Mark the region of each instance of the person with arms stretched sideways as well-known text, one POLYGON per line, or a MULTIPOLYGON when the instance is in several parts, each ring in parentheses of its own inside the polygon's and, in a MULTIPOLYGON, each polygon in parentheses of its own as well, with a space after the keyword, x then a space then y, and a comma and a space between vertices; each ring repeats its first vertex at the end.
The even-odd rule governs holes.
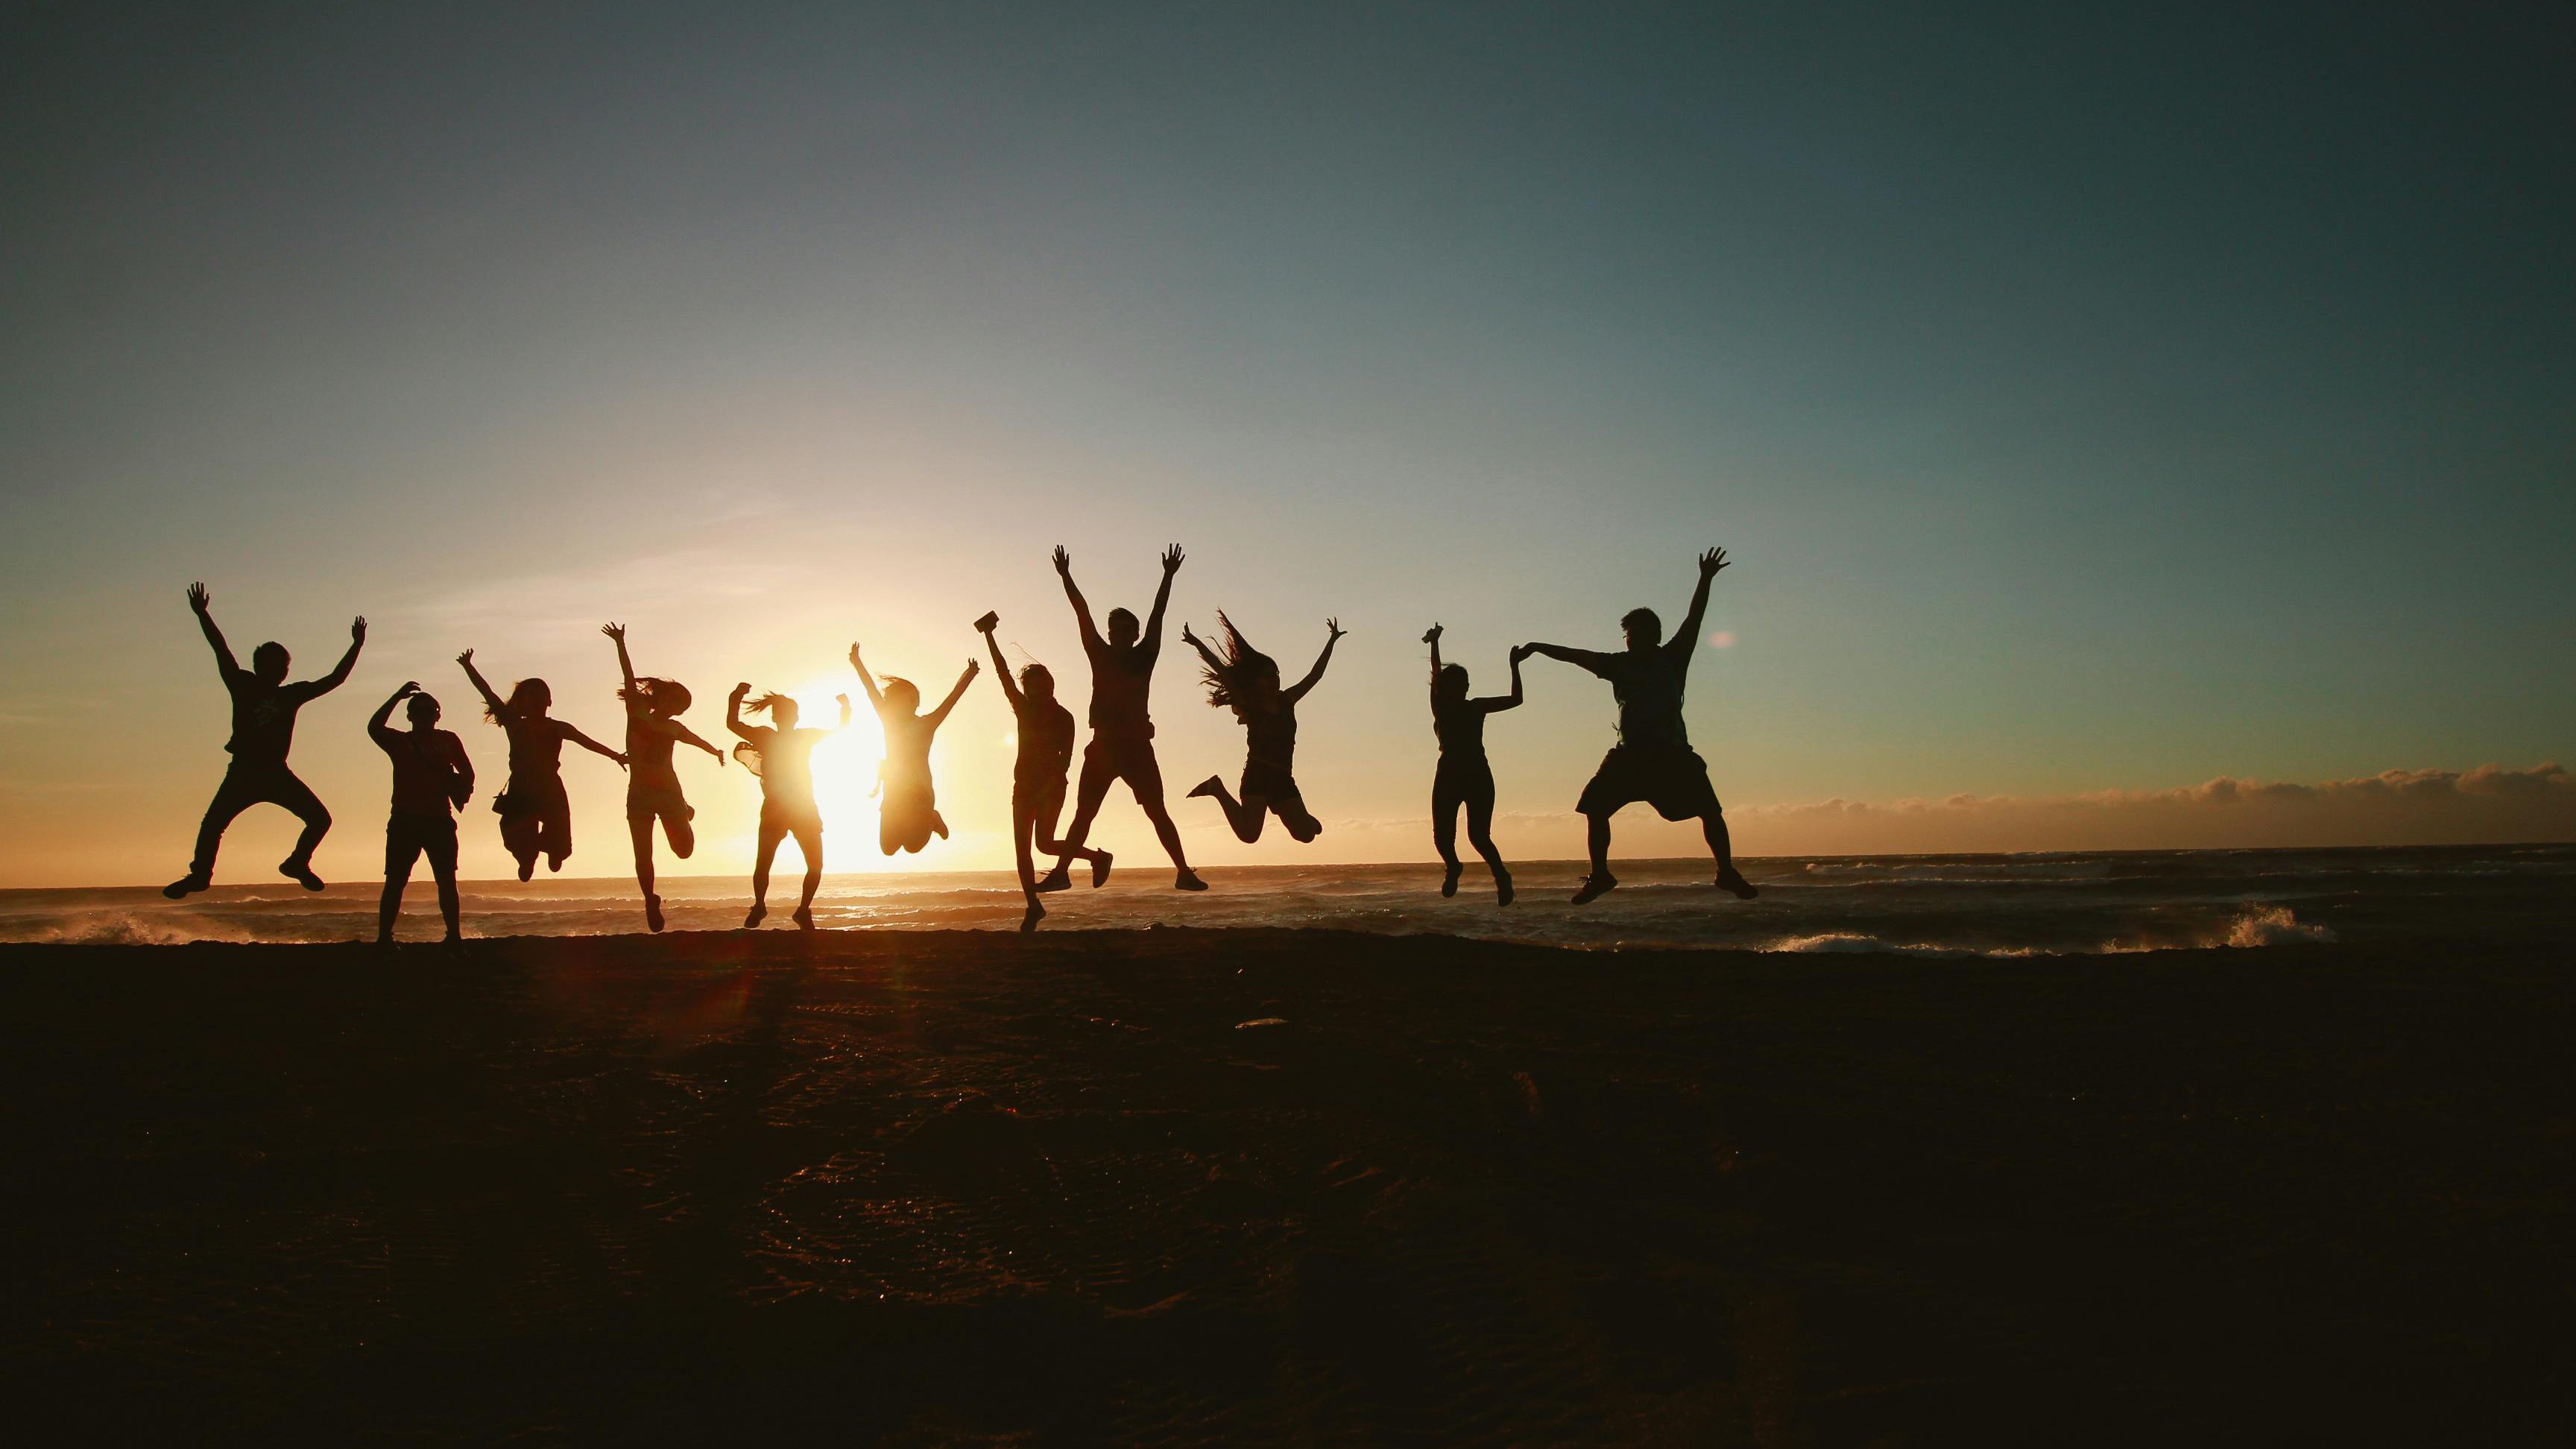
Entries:
POLYGON ((760 777, 763 795, 753 879, 754 899, 743 928, 756 928, 767 915, 766 894, 776 850, 783 838, 793 835, 806 861, 799 906, 791 918, 800 929, 814 929, 811 907, 822 873, 822 825, 814 796, 810 757, 814 747, 851 721, 851 705, 847 695, 838 695, 839 721, 834 731, 798 728, 799 709, 792 697, 772 692, 750 702, 750 708, 769 712, 772 726, 745 725, 739 717, 752 686, 741 682, 728 697, 726 727, 744 742, 737 755, 747 746, 752 753, 744 760, 760 777))
POLYGON ((1714 884, 1745 900, 1759 894, 1731 861, 1729 834, 1703 760, 1689 745, 1682 710, 1687 671, 1696 647, 1713 577, 1728 564, 1723 548, 1701 554, 1697 586, 1680 629, 1670 641, 1662 640, 1660 618, 1649 608, 1634 609, 1621 619, 1627 648, 1615 654, 1531 642, 1521 650, 1574 664, 1611 683, 1618 708, 1619 738, 1579 797, 1577 810, 1586 818, 1590 871, 1572 900, 1580 905, 1617 886, 1607 864, 1611 816, 1628 803, 1647 801, 1667 820, 1701 819, 1704 836, 1719 866, 1714 884))
MULTIPOLYGON (((1165 806, 1163 783, 1154 749, 1148 699, 1173 578, 1183 562, 1183 551, 1175 544, 1162 555, 1162 577, 1149 620, 1140 633, 1135 615, 1121 607, 1110 610, 1105 640, 1095 626, 1086 601, 1072 578, 1068 553, 1059 545, 1052 558, 1075 614, 1094 680, 1089 715, 1093 735, 1085 750, 1077 790, 1076 812, 1067 837, 1067 857, 1082 855, 1089 829, 1112 783, 1125 780, 1176 868, 1175 889, 1198 891, 1208 888, 1187 863, 1179 835, 1165 806)), ((1068 866, 1061 859, 1039 890, 1063 889, 1068 866)), ((1101 884, 1107 872, 1095 865, 1094 884, 1101 884)))
POLYGON ((677 720, 693 700, 686 687, 666 678, 635 676, 628 653, 625 626, 611 622, 601 630, 615 643, 623 683, 619 691, 627 712, 625 746, 630 769, 626 810, 638 882, 643 895, 648 930, 659 933, 665 923, 656 885, 652 830, 658 820, 675 857, 686 860, 694 850, 693 810, 685 800, 673 762, 675 744, 684 742, 713 755, 721 768, 726 755, 677 720))
POLYGON ((1297 704, 1321 679, 1343 632, 1335 619, 1327 619, 1328 639, 1307 677, 1283 690, 1276 661, 1252 647, 1221 609, 1218 614, 1223 637, 1223 651, 1211 647, 1184 626, 1184 640, 1199 654, 1211 707, 1231 707, 1246 730, 1247 756, 1240 779, 1241 800, 1229 794, 1220 776, 1213 775, 1190 791, 1190 796, 1215 798, 1237 838, 1248 844, 1260 839, 1267 815, 1276 814, 1293 839, 1304 844, 1320 836, 1322 826, 1305 806, 1293 773, 1297 704))
POLYGON ((367 625, 363 616, 352 621, 350 646, 332 672, 316 680, 288 683, 289 651, 273 640, 254 649, 252 669, 241 669, 210 612, 210 594, 201 582, 187 590, 188 601, 213 652, 232 703, 232 732, 226 748, 234 757, 202 819, 187 875, 164 888, 164 895, 174 900, 208 888, 224 832, 242 811, 257 803, 275 803, 297 816, 304 826, 289 857, 278 866, 279 872, 313 892, 325 887, 312 868, 312 854, 332 824, 328 810, 287 765, 298 710, 305 704, 339 687, 349 677, 365 640, 367 625))
POLYGON ((971 657, 944 701, 928 714, 919 713, 920 690, 906 679, 889 675, 882 690, 862 661, 860 646, 854 641, 847 656, 879 718, 884 736, 884 754, 880 768, 880 843, 882 853, 919 852, 934 835, 945 839, 949 829, 937 810, 929 756, 935 734, 981 668, 971 657))
POLYGON ((1017 744, 1012 799, 1015 862, 1026 905, 1021 930, 1031 932, 1046 913, 1038 898, 1041 889, 1033 870, 1032 847, 1059 856, 1058 869, 1048 878, 1062 885, 1063 861, 1079 856, 1091 864, 1095 887, 1105 881, 1113 861, 1109 851, 1065 845, 1054 838, 1066 791, 1075 734, 1074 716, 1056 698, 1054 678, 1042 663, 1025 666, 1015 684, 995 636, 999 615, 987 612, 975 625, 984 638, 1000 684, 1013 711, 1017 744))
POLYGON ((1441 895, 1453 898, 1464 870, 1455 848, 1458 811, 1465 807, 1469 842, 1488 865, 1495 884, 1498 905, 1509 906, 1514 898, 1514 882, 1489 834, 1496 792, 1483 741, 1486 716, 1517 707, 1524 702, 1521 666, 1528 649, 1516 646, 1509 654, 1511 694, 1470 699, 1468 670, 1458 664, 1443 665, 1440 650, 1443 627, 1435 623, 1422 638, 1430 647, 1430 702, 1439 754, 1433 786, 1432 808, 1434 844, 1445 867, 1441 895))
POLYGON ((516 862, 520 881, 530 880, 538 856, 545 856, 549 870, 559 872, 572 847, 569 801, 560 775, 561 747, 568 740, 626 767, 629 757, 595 741, 569 723, 549 717, 551 690, 543 679, 531 677, 518 681, 506 701, 492 689, 473 662, 474 649, 467 649, 456 658, 485 702, 487 719, 504 729, 509 744, 509 774, 502 794, 493 801, 505 848, 516 862))
POLYGON ((377 944, 392 945, 402 899, 415 862, 425 854, 432 868, 447 942, 460 940, 460 905, 457 881, 458 840, 452 811, 470 800, 474 781, 473 767, 458 736, 436 727, 441 713, 438 701, 408 680, 379 707, 368 723, 368 736, 391 759, 393 783, 386 838, 384 887, 380 901, 377 944), (404 703, 409 730, 395 731, 388 722, 396 704, 404 703))

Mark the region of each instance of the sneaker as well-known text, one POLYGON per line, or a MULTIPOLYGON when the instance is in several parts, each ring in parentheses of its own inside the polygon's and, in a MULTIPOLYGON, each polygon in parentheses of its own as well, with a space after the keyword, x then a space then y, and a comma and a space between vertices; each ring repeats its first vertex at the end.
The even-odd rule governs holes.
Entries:
POLYGON ((767 914, 765 903, 755 903, 748 912, 743 924, 743 929, 756 929, 765 918, 767 914))
MULTIPOLYGON (((1071 886, 1068 870, 1060 861, 1057 866, 1035 884, 1034 889, 1039 892, 1046 893, 1069 890, 1071 886)), ((1095 865, 1095 876, 1099 873, 1095 865)))
POLYGON ((1443 898, 1453 898, 1456 894, 1464 866, 1452 864, 1445 867, 1440 892, 1443 898))
POLYGON ((1110 875, 1113 857, 1108 851, 1100 851, 1091 862, 1091 885, 1094 890, 1103 887, 1110 875))
POLYGON ((1736 869, 1730 865, 1719 873, 1713 883, 1718 888, 1728 891, 1739 899, 1749 900, 1759 896, 1758 888, 1753 885, 1736 869))
POLYGON ((164 887, 162 893, 169 899, 177 900, 191 894, 201 892, 209 888, 210 880, 209 876, 192 873, 164 887))
POLYGON ((1175 889, 1186 891, 1204 891, 1209 888, 1207 883, 1190 870, 1184 869, 1176 874, 1175 889))
POLYGON ((1511 905, 1515 898, 1515 890, 1512 878, 1506 871, 1495 871, 1495 882, 1498 908, 1511 905))
POLYGON ((661 907, 661 898, 656 894, 647 894, 644 902, 645 914, 649 931, 656 933, 663 931, 666 922, 661 907))
POLYGON ((1019 930, 1024 933, 1030 933, 1035 931, 1040 920, 1047 914, 1042 904, 1032 898, 1027 903, 1025 912, 1019 926, 1019 930))
POLYGON ((791 919, 800 930, 811 931, 816 929, 810 907, 801 906, 792 914, 791 919))
POLYGON ((325 884, 312 869, 309 862, 292 860, 281 863, 278 868, 281 875, 296 881, 307 891, 319 892, 325 889, 325 884))
POLYGON ((1570 898, 1573 904, 1585 904, 1614 888, 1619 882, 1605 871, 1583 877, 1580 889, 1570 898))

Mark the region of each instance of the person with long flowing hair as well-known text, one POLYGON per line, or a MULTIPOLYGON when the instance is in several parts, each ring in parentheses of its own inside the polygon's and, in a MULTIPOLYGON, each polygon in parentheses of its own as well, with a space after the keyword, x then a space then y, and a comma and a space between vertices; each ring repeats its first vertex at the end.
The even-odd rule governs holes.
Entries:
POLYGON ((948 826, 938 812, 929 755, 937 731, 980 670, 980 663, 970 658, 948 695, 931 712, 920 712, 920 689, 907 679, 889 675, 881 686, 863 663, 859 643, 853 642, 847 656, 881 722, 885 750, 880 767, 880 847, 885 855, 922 850, 932 837, 947 838, 948 826))
POLYGON ((474 650, 469 648, 456 657, 485 702, 487 719, 505 730, 509 748, 509 775, 503 791, 493 802, 505 848, 516 862, 520 881, 531 879, 536 859, 544 857, 551 872, 559 872, 572 850, 571 819, 568 797, 560 775, 561 749, 567 740, 626 767, 629 757, 594 740, 568 722, 550 717, 551 688, 541 677, 519 679, 506 700, 491 687, 474 663, 474 650))
POLYGON ((744 929, 756 928, 767 915, 766 896, 774 858, 781 840, 793 835, 806 862, 799 903, 792 919, 800 929, 814 929, 811 907, 823 871, 822 824, 813 789, 811 754, 814 748, 851 721, 851 704, 847 694, 837 696, 839 719, 833 730, 800 729, 797 701, 774 691, 749 701, 748 708, 770 714, 770 726, 746 725, 740 717, 752 685, 739 683, 728 698, 726 727, 742 740, 735 753, 760 777, 763 795, 753 879, 754 901, 744 921, 744 929))
POLYGON ((1461 665, 1441 661, 1442 626, 1435 622, 1422 638, 1430 647, 1430 704, 1439 752, 1432 792, 1433 843, 1445 867, 1441 895, 1454 897, 1464 868, 1456 851, 1457 817, 1462 806, 1466 812, 1468 841, 1490 867, 1499 905, 1509 906, 1514 898, 1513 880, 1489 833, 1497 791, 1483 741, 1486 716, 1520 706, 1525 701, 1521 669, 1528 650, 1516 646, 1509 654, 1512 689, 1508 695, 1470 698, 1468 671, 1461 665))
POLYGON ((648 930, 659 933, 666 925, 656 885, 653 833, 657 821, 675 857, 686 860, 694 852, 693 808, 686 802, 673 761, 675 746, 684 742, 713 756, 721 768, 725 753, 696 734, 676 718, 693 702, 687 687, 667 678, 635 675, 628 651, 625 626, 611 622, 601 631, 614 642, 623 682, 618 693, 627 710, 626 749, 630 764, 626 809, 637 879, 642 893, 648 930))
POLYGON ((1327 619, 1328 639, 1308 674, 1295 685, 1283 688, 1277 662, 1250 645, 1228 616, 1220 609, 1221 647, 1212 647, 1184 626, 1183 639, 1198 653, 1211 707, 1231 708, 1246 730, 1247 756, 1240 779, 1240 799, 1228 792, 1221 777, 1213 775, 1189 792, 1190 796, 1215 798, 1238 839, 1249 844, 1261 838, 1266 818, 1275 814, 1292 838, 1301 843, 1314 841, 1323 828, 1306 807, 1292 770, 1297 728, 1294 708, 1321 680, 1343 631, 1335 619, 1327 619))

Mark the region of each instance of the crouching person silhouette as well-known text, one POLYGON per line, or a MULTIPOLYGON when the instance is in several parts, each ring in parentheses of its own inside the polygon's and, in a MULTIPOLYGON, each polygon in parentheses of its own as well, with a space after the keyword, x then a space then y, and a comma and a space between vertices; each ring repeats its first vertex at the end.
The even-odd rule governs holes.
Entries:
POLYGON ((1617 886, 1608 866, 1611 816, 1628 803, 1644 801, 1667 820, 1699 819, 1718 868, 1714 884, 1745 900, 1759 894, 1732 863, 1728 830, 1701 757, 1689 746, 1682 710, 1687 670, 1696 647, 1713 577, 1728 564, 1723 549, 1712 549, 1700 556, 1698 584, 1679 631, 1669 642, 1662 639, 1659 616, 1642 606, 1622 618, 1626 649, 1613 654, 1540 643, 1524 645, 1524 651, 1574 664, 1611 683, 1618 708, 1619 743, 1610 750, 1578 800, 1577 810, 1586 818, 1590 873, 1571 900, 1583 904, 1617 886))

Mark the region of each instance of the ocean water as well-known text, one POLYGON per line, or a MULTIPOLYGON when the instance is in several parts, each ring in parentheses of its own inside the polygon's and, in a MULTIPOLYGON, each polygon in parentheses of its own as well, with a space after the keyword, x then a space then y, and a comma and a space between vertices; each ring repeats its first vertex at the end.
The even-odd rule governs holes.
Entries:
MULTIPOLYGON (((1456 899, 1438 896, 1439 867, 1425 864, 1209 868, 1206 894, 1175 893, 1163 868, 1123 869, 1107 888, 1049 895, 1046 928, 1319 927, 1386 933, 1439 933, 1585 948, 1710 947, 1782 952, 1893 952, 1929 956, 2093 955, 2170 949, 2509 936, 2546 944, 2576 941, 2576 845, 1929 855, 1754 859, 1741 864, 1764 894, 1744 903, 1711 888, 1706 861, 1620 862, 1620 889, 1580 908, 1568 902, 1582 867, 1570 861, 1518 865, 1519 902, 1497 910, 1482 865, 1471 865, 1456 899)), ((0 891, 0 942, 352 941, 372 938, 377 883, 348 881, 312 895, 284 883, 220 887, 176 904, 149 888, 0 891)), ((1021 912, 1016 884, 1004 873, 827 876, 815 908, 822 929, 1015 929, 1021 912)), ((642 931, 641 904, 631 878, 465 883, 465 931, 469 936, 576 935, 642 931)), ((738 928, 749 898, 743 877, 665 877, 662 886, 671 930, 738 928)), ((432 884, 416 878, 405 901, 404 939, 435 939, 439 930, 432 884)), ((770 929, 789 929, 795 878, 773 884, 770 929)))

